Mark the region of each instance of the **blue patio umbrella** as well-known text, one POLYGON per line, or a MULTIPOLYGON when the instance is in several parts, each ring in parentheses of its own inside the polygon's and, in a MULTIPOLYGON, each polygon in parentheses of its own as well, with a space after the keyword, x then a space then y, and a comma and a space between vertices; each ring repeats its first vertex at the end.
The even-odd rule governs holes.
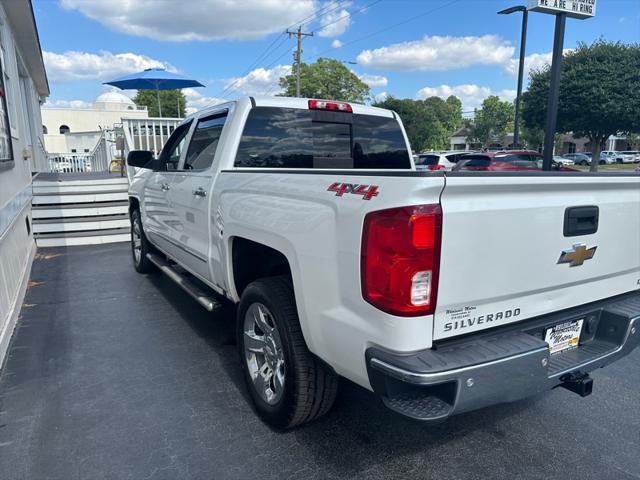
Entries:
POLYGON ((108 82, 104 82, 104 84, 114 86, 123 90, 132 89, 156 89, 160 118, 162 115, 159 90, 170 90, 194 87, 203 87, 205 86, 196 80, 190 79, 174 73, 168 72, 162 68, 150 68, 140 72, 123 76, 108 82))

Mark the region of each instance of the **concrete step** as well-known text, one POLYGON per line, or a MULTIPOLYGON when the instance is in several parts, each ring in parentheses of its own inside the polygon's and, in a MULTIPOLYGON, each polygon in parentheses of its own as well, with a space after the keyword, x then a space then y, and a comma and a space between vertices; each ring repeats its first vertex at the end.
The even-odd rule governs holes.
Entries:
POLYGON ((66 218, 83 217, 89 217, 105 215, 112 215, 128 213, 128 201, 119 201, 117 202, 99 202, 88 204, 50 205, 34 205, 32 212, 32 219, 66 218))
POLYGON ((66 232, 88 231, 99 230, 109 230, 121 228, 130 228, 130 222, 128 213, 113 215, 105 215, 86 217, 58 218, 56 219, 34 219, 33 224, 33 231, 36 238, 43 233, 66 232))
POLYGON ((80 185, 70 184, 67 182, 34 182, 32 189, 34 195, 83 193, 106 192, 128 192, 128 183, 94 183, 87 185, 80 185))
POLYGON ((128 193, 125 191, 105 191, 101 192, 91 191, 93 192, 75 193, 58 193, 38 194, 33 196, 33 205, 50 205, 73 204, 85 204, 99 202, 107 202, 128 200, 128 193))
POLYGON ((76 232, 68 232, 46 233, 41 234, 36 237, 36 243, 38 247, 48 247, 69 246, 126 242, 130 241, 130 235, 128 227, 115 229, 90 231, 76 232))

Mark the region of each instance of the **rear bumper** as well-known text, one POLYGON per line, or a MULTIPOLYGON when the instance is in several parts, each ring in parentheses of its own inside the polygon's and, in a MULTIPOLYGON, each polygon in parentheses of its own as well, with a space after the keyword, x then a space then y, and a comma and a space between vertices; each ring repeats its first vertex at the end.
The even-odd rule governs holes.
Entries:
POLYGON ((529 320, 491 332, 477 334, 436 345, 434 348, 406 355, 387 351, 374 347, 366 350, 366 360, 369 379, 373 389, 389 408, 409 417, 425 421, 438 421, 455 414, 495 404, 515 401, 560 386, 569 380, 605 366, 628 354, 640 344, 640 290, 629 294, 529 320), (579 348, 550 356, 547 343, 543 339, 545 329, 563 322, 584 319, 579 348))

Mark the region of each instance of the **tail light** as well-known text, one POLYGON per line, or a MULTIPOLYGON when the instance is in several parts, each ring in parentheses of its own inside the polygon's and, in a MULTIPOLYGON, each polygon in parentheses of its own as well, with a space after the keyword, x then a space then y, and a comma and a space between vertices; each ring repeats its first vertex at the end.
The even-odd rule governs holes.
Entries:
POLYGON ((338 111, 343 112, 352 113, 352 108, 350 104, 342 102, 329 101, 319 100, 309 100, 308 103, 309 109, 314 110, 321 110, 338 111))
POLYGON ((443 165, 437 164, 435 165, 430 165, 427 167, 429 171, 430 170, 438 170, 445 169, 445 166, 443 165))
POLYGON ((436 304, 439 270, 442 217, 440 205, 436 204, 382 210, 370 213, 365 216, 362 245, 361 270, 362 293, 365 300, 381 310, 394 315, 403 316, 420 316, 434 313, 436 304))

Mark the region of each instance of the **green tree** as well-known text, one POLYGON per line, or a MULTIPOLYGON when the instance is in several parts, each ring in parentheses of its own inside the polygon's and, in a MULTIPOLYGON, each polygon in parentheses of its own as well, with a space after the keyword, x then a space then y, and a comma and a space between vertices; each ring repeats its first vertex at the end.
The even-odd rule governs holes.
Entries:
MULTIPOLYGON (((181 90, 160 90, 160 100, 162 108, 162 116, 166 118, 181 118, 185 116, 186 99, 181 90)), ((159 111, 156 90, 139 90, 133 100, 138 106, 147 106, 150 117, 159 117, 159 111)))
POLYGON ((628 142, 631 149, 636 150, 640 149, 640 133, 631 132, 629 133, 628 133, 626 137, 627 141, 628 142))
POLYGON ((469 136, 470 143, 481 143, 484 148, 499 140, 510 131, 512 130, 515 117, 515 107, 512 102, 502 101, 496 96, 489 96, 483 101, 481 109, 476 109, 473 121, 471 125, 471 132, 469 136))
POLYGON ((416 151, 435 150, 447 149, 449 145, 450 135, 463 124, 461 102, 457 97, 451 96, 445 101, 438 97, 431 97, 424 100, 400 99, 389 97, 383 101, 374 104, 374 106, 395 111, 401 118, 413 149, 416 151))
POLYGON ((522 126, 521 134, 521 138, 524 143, 526 147, 532 150, 541 151, 543 147, 544 137, 544 130, 540 128, 534 127, 530 127, 526 124, 522 126))
MULTIPOLYGON (((571 132, 576 136, 589 138, 593 157, 591 164, 591 171, 597 171, 602 147, 608 137, 613 134, 624 134, 634 131, 640 131, 640 69, 640 45, 608 42, 603 40, 597 40, 591 46, 580 43, 577 49, 565 55, 563 62, 560 83, 560 96, 557 120, 557 129, 561 132, 571 132)), ((530 73, 530 85, 528 91, 523 94, 523 118, 527 125, 543 128, 545 124, 546 110, 550 79, 550 67, 530 73)))
MULTIPOLYGON (((324 58, 319 58, 315 63, 309 64, 302 63, 300 71, 301 77, 301 96, 303 97, 359 103, 364 103, 369 96, 370 92, 369 86, 362 81, 342 63, 334 59, 324 58)), ((279 79, 279 84, 285 91, 279 96, 296 96, 296 74, 297 68, 295 65, 289 74, 279 79)))

